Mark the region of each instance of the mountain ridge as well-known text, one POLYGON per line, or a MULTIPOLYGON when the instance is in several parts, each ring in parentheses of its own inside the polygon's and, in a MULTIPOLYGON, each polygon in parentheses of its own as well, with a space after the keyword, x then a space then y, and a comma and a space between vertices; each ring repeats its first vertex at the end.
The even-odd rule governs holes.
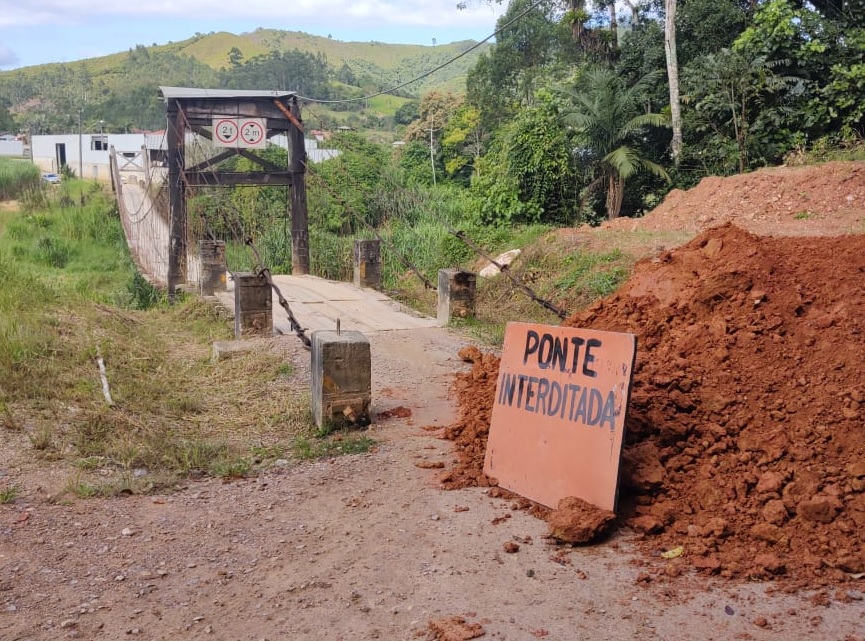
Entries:
POLYGON ((329 100, 378 95, 400 85, 400 90, 386 99, 332 111, 329 119, 357 127, 392 116, 403 103, 433 90, 464 95, 466 75, 490 44, 468 40, 432 45, 345 41, 296 31, 260 28, 240 34, 225 32, 198 33, 182 41, 132 46, 126 51, 72 61, 47 63, 0 72, 0 108, 5 106, 22 128, 38 133, 50 133, 74 127, 76 113, 82 109, 89 124, 103 122, 112 129, 151 128, 165 118, 155 89, 158 85, 219 88, 290 89, 312 98, 329 100))

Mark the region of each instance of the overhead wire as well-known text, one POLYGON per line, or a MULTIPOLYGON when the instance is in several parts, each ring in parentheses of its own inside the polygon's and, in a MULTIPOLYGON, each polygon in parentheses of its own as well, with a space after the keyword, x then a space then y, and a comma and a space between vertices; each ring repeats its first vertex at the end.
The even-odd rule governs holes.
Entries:
POLYGON ((392 93, 421 80, 452 64, 470 53, 501 33, 543 4, 551 0, 538 0, 525 10, 498 28, 485 38, 441 64, 407 81, 387 89, 365 96, 347 99, 333 100, 316 99, 304 96, 298 96, 301 100, 322 104, 341 104, 364 101, 383 95, 392 93))

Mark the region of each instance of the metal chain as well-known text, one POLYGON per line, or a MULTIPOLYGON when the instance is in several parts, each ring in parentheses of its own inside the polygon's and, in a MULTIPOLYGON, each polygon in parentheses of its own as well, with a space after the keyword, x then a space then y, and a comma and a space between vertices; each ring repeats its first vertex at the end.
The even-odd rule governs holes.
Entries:
POLYGON ((502 265, 489 256, 467 237, 464 231, 454 229, 451 225, 447 225, 449 232, 476 252, 480 256, 488 261, 499 269, 501 273, 505 275, 531 299, 550 311, 556 314, 559 318, 564 319, 568 318, 568 313, 549 301, 538 296, 531 288, 516 277, 510 270, 508 265, 502 265))

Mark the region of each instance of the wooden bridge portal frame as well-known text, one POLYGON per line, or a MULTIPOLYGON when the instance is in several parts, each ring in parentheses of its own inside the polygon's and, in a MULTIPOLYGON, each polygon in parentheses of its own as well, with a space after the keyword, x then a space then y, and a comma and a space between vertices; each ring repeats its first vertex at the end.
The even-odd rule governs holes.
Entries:
POLYGON ((170 231, 169 260, 167 281, 169 297, 173 299, 178 283, 185 282, 187 275, 187 199, 190 188, 205 186, 233 187, 238 185, 289 186, 290 192, 287 212, 291 220, 292 252, 292 274, 309 274, 309 236, 305 176, 307 160, 299 101, 297 93, 283 91, 231 90, 171 87, 158 87, 166 105, 168 184, 170 231), (289 142, 288 166, 283 168, 255 154, 252 150, 243 148, 226 148, 212 157, 193 166, 186 167, 186 132, 191 131, 208 139, 213 140, 212 126, 214 117, 248 118, 265 118, 267 139, 285 133, 289 142), (217 165, 237 154, 262 167, 259 171, 237 172, 218 171, 217 165))

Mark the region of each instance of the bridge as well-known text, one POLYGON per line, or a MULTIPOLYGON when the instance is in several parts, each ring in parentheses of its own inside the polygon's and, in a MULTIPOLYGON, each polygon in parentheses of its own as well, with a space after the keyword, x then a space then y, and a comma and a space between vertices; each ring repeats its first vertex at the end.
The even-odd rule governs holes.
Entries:
MULTIPOLYGON (((368 334, 383 331, 422 329, 438 326, 437 320, 414 312, 375 289, 357 287, 352 283, 331 281, 310 275, 296 276, 273 273, 272 279, 305 330, 335 329, 338 318, 344 327, 368 334)), ((115 166, 113 172, 120 217, 131 254, 141 274, 156 287, 166 288, 168 279, 170 234, 168 212, 160 209, 157 199, 164 191, 165 171, 158 168, 121 170, 115 166)), ((186 256, 187 281, 182 288, 188 291, 197 291, 201 270, 200 256, 190 250, 186 256)), ((293 334, 279 303, 278 296, 274 290, 272 302, 274 333, 293 334)), ((229 271, 225 291, 216 291, 215 298, 228 310, 234 314, 234 281, 229 271)))

